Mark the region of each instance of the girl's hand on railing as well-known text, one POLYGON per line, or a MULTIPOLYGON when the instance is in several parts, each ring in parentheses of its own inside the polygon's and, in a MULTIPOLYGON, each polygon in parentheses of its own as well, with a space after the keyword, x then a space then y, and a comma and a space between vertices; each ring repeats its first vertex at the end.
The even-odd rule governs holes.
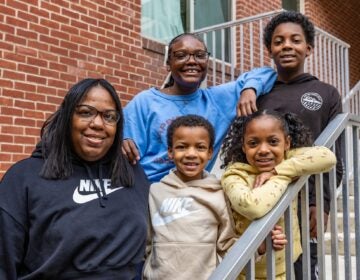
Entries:
POLYGON ((285 246, 288 242, 281 226, 277 225, 275 225, 272 231, 272 239, 273 249, 277 251, 280 250, 284 249, 285 246))

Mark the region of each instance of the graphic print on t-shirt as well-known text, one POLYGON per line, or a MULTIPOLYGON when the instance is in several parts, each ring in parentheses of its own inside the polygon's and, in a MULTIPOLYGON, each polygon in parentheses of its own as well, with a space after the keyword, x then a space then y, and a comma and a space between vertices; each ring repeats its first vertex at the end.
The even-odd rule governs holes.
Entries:
POLYGON ((322 98, 318 93, 312 92, 307 92, 301 96, 301 104, 307 109, 312 111, 316 111, 320 109, 323 103, 323 99, 322 98))

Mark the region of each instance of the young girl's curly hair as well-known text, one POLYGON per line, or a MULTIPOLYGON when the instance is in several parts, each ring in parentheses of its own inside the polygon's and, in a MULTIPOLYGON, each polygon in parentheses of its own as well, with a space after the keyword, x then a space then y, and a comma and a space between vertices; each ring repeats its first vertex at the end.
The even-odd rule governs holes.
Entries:
POLYGON ((253 120, 265 116, 270 116, 281 122, 281 126, 283 129, 285 136, 290 136, 290 148, 297 148, 311 146, 313 142, 311 132, 295 114, 291 113, 281 113, 276 111, 266 110, 260 110, 248 116, 244 116, 238 117, 233 121, 223 142, 220 155, 223 160, 221 168, 225 168, 231 163, 238 162, 247 163, 246 156, 242 149, 247 125, 253 120))

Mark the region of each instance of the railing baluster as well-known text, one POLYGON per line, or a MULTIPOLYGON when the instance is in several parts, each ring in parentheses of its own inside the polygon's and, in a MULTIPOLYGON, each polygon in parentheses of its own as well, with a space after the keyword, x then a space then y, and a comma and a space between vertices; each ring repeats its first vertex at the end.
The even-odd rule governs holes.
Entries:
POLYGON ((303 272, 302 270, 303 279, 310 279, 310 245, 309 222, 309 187, 308 180, 307 180, 305 185, 301 190, 301 225, 302 247, 303 252, 302 257, 302 266, 303 272))

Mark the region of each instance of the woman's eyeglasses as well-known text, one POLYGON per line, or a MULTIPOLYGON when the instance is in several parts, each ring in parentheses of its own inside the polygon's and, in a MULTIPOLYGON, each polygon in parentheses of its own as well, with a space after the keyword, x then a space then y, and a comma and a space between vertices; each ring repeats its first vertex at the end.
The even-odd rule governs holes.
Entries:
POLYGON ((193 56, 196 62, 203 63, 207 61, 210 55, 210 53, 206 51, 197 51, 193 53, 191 53, 183 51, 176 51, 174 52, 173 52, 172 56, 176 61, 181 62, 187 62, 190 58, 190 56, 193 56))
POLYGON ((104 123, 110 125, 115 125, 120 119, 120 114, 118 111, 114 110, 99 111, 96 108, 89 105, 77 105, 76 108, 75 112, 77 116, 85 121, 90 122, 94 120, 97 116, 99 113, 104 123))

